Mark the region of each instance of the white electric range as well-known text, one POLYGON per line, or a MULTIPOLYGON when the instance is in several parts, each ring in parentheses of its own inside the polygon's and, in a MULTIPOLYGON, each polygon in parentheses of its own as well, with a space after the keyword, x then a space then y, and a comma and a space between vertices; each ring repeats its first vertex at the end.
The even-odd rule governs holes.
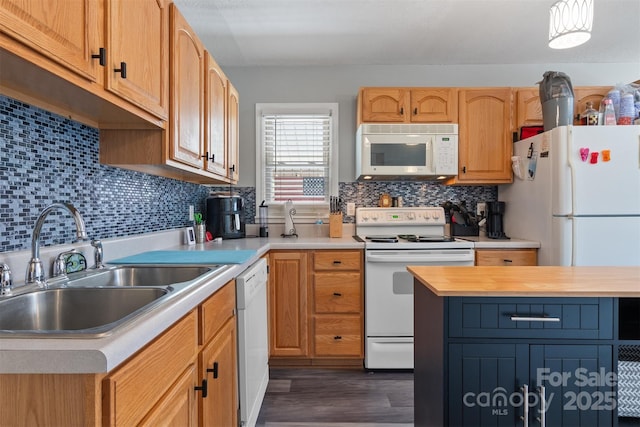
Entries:
POLYGON ((474 266, 473 242, 456 239, 445 235, 446 216, 442 207, 405 207, 399 208, 357 208, 356 213, 356 237, 365 242, 365 369, 413 369, 413 278, 406 270, 407 265, 474 266))

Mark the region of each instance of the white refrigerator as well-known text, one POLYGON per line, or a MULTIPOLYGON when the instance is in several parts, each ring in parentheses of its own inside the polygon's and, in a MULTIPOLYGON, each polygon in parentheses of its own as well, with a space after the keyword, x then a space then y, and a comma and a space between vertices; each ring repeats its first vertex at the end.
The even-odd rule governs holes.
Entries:
POLYGON ((514 143, 514 172, 519 168, 521 177, 514 174, 514 183, 498 186, 498 200, 506 202, 504 229, 509 236, 540 241, 538 265, 581 266, 640 266, 640 126, 562 126, 518 142, 514 143))

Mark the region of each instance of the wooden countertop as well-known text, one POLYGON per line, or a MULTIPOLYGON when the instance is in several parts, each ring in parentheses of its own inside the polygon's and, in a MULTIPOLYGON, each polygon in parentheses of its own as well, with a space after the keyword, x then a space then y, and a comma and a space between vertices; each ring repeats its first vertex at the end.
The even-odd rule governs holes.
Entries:
POLYGON ((640 297, 640 267, 602 267, 506 266, 443 267, 407 266, 408 271, 418 280, 438 296, 481 296, 485 297, 500 296, 569 297, 640 297))

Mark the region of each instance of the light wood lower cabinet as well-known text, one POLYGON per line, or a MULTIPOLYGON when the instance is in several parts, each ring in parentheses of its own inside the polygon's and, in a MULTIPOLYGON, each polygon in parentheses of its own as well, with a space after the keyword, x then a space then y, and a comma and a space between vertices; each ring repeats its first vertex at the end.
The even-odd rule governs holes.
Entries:
POLYGON ((475 252, 476 260, 475 264, 478 266, 537 266, 537 249, 476 249, 475 252))
POLYGON ((361 365, 363 356, 363 299, 362 250, 318 250, 314 251, 272 251, 270 263, 270 309, 271 363, 275 365, 361 365))
POLYGON ((271 251, 269 265, 269 293, 270 357, 309 357, 307 322, 307 282, 308 270, 307 263, 308 255, 306 251, 271 251))
POLYGON ((197 351, 197 311, 192 311, 161 336, 139 352, 107 377, 103 384, 103 390, 105 401, 105 424, 115 426, 126 426, 138 424, 154 408, 165 391, 169 389, 186 367, 192 364, 197 351))
POLYGON ((235 298, 235 280, 221 288, 198 307, 192 310, 163 333, 108 374, 0 374, 0 391, 4 403, 0 426, 130 426, 134 425, 155 426, 160 425, 185 427, 192 426, 236 426, 238 409, 235 298))

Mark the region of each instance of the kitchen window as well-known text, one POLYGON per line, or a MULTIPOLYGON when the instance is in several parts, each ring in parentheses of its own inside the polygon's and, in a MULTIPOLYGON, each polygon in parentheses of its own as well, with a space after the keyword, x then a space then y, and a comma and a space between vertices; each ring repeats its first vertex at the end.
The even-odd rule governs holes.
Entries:
POLYGON ((256 204, 259 205, 264 200, 269 207, 269 219, 274 222, 284 221, 284 204, 290 199, 296 211, 294 222, 300 223, 313 222, 318 218, 328 218, 329 196, 338 194, 338 164, 337 159, 338 103, 305 103, 303 104, 256 104, 256 141, 257 145, 256 162, 256 204))

